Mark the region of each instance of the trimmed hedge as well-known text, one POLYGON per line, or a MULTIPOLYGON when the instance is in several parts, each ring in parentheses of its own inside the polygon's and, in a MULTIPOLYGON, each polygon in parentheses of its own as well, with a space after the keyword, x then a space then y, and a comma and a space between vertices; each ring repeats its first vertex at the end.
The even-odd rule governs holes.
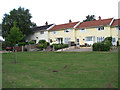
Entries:
POLYGON ((55 50, 56 50, 64 48, 67 48, 68 46, 68 44, 52 44, 51 46, 53 49, 53 45, 55 50))
POLYGON ((19 41, 18 46, 25 46, 27 44, 24 42, 20 42, 19 41))
POLYGON ((35 44, 35 42, 34 41, 30 41, 30 42, 27 43, 29 44, 35 44))
POLYGON ((39 42, 37 43, 42 44, 46 42, 46 40, 45 40, 39 40, 39 42))
POLYGON ((93 51, 109 51, 111 47, 109 43, 106 44, 102 43, 94 43, 93 46, 93 51))

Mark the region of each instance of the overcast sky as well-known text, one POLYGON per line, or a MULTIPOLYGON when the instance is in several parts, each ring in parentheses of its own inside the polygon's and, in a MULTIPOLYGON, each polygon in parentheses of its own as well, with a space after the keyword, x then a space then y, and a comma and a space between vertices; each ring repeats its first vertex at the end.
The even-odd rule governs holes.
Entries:
POLYGON ((16 9, 20 6, 26 8, 24 9, 29 9, 31 14, 32 14, 32 22, 34 22, 39 26, 44 25, 47 20, 49 24, 56 23, 54 24, 59 24, 68 23, 68 22, 70 18, 73 22, 78 21, 83 21, 88 14, 91 15, 95 15, 97 20, 100 15, 102 19, 114 17, 114 18, 118 18, 118 4, 119 0, 2 0, 0 4, 0 23, 2 23, 3 16, 6 12, 8 14, 11 10, 15 8, 16 9))

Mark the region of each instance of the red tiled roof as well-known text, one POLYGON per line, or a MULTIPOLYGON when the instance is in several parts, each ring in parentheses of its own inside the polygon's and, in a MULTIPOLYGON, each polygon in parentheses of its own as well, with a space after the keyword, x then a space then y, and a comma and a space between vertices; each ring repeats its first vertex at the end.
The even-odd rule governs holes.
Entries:
POLYGON ((113 18, 108 18, 110 19, 104 19, 91 21, 83 22, 76 27, 77 28, 79 28, 92 27, 104 25, 109 25, 113 18))
POLYGON ((120 26, 120 19, 115 19, 111 26, 118 26, 118 23, 120 26))
POLYGON ((52 28, 51 27, 50 31, 53 30, 58 30, 68 28, 72 28, 80 21, 76 22, 73 22, 64 24, 56 25, 52 28))

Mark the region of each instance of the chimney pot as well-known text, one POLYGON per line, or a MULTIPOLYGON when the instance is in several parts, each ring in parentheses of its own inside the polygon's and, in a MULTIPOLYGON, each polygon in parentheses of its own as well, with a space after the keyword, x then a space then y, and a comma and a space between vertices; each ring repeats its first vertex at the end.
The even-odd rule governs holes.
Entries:
POLYGON ((45 25, 48 25, 48 22, 46 21, 45 25))
POLYGON ((71 23, 72 22, 70 18, 69 23, 71 23))
POLYGON ((99 15, 98 20, 101 20, 101 16, 100 17, 99 15))

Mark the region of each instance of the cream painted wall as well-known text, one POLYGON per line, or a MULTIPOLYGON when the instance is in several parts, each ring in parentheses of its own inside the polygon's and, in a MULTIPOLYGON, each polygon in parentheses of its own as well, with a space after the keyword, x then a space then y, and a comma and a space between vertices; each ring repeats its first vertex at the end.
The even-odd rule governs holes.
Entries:
POLYGON ((39 40, 46 40, 48 43, 48 31, 44 31, 44 34, 40 34, 40 31, 36 32, 35 33, 28 36, 26 40, 30 41, 35 40, 36 40, 36 44, 37 42, 38 44, 39 40), (37 38, 38 36, 38 40, 37 38))
POLYGON ((112 37, 115 37, 117 42, 118 40, 120 43, 120 30, 117 29, 116 26, 115 27, 111 27, 111 33, 112 37))
POLYGON ((57 37, 58 38, 63 38, 63 43, 65 43, 64 40, 66 38, 71 38, 71 43, 72 41, 75 42, 75 29, 70 29, 70 32, 64 32, 65 29, 61 29, 63 30, 56 30, 56 34, 53 34, 54 31, 49 31, 49 39, 52 39, 52 42, 53 40, 52 44, 55 43, 59 44, 58 43, 57 37))
POLYGON ((97 37, 105 37, 103 38, 111 36, 110 35, 110 27, 109 26, 105 26, 104 29, 105 30, 98 31, 97 28, 86 28, 86 32, 80 32, 80 29, 76 29, 76 34, 75 32, 76 36, 76 40, 78 38, 80 42, 79 41, 80 45, 84 45, 85 43, 85 37, 92 36, 96 37, 95 38, 95 42, 97 42, 97 37))

